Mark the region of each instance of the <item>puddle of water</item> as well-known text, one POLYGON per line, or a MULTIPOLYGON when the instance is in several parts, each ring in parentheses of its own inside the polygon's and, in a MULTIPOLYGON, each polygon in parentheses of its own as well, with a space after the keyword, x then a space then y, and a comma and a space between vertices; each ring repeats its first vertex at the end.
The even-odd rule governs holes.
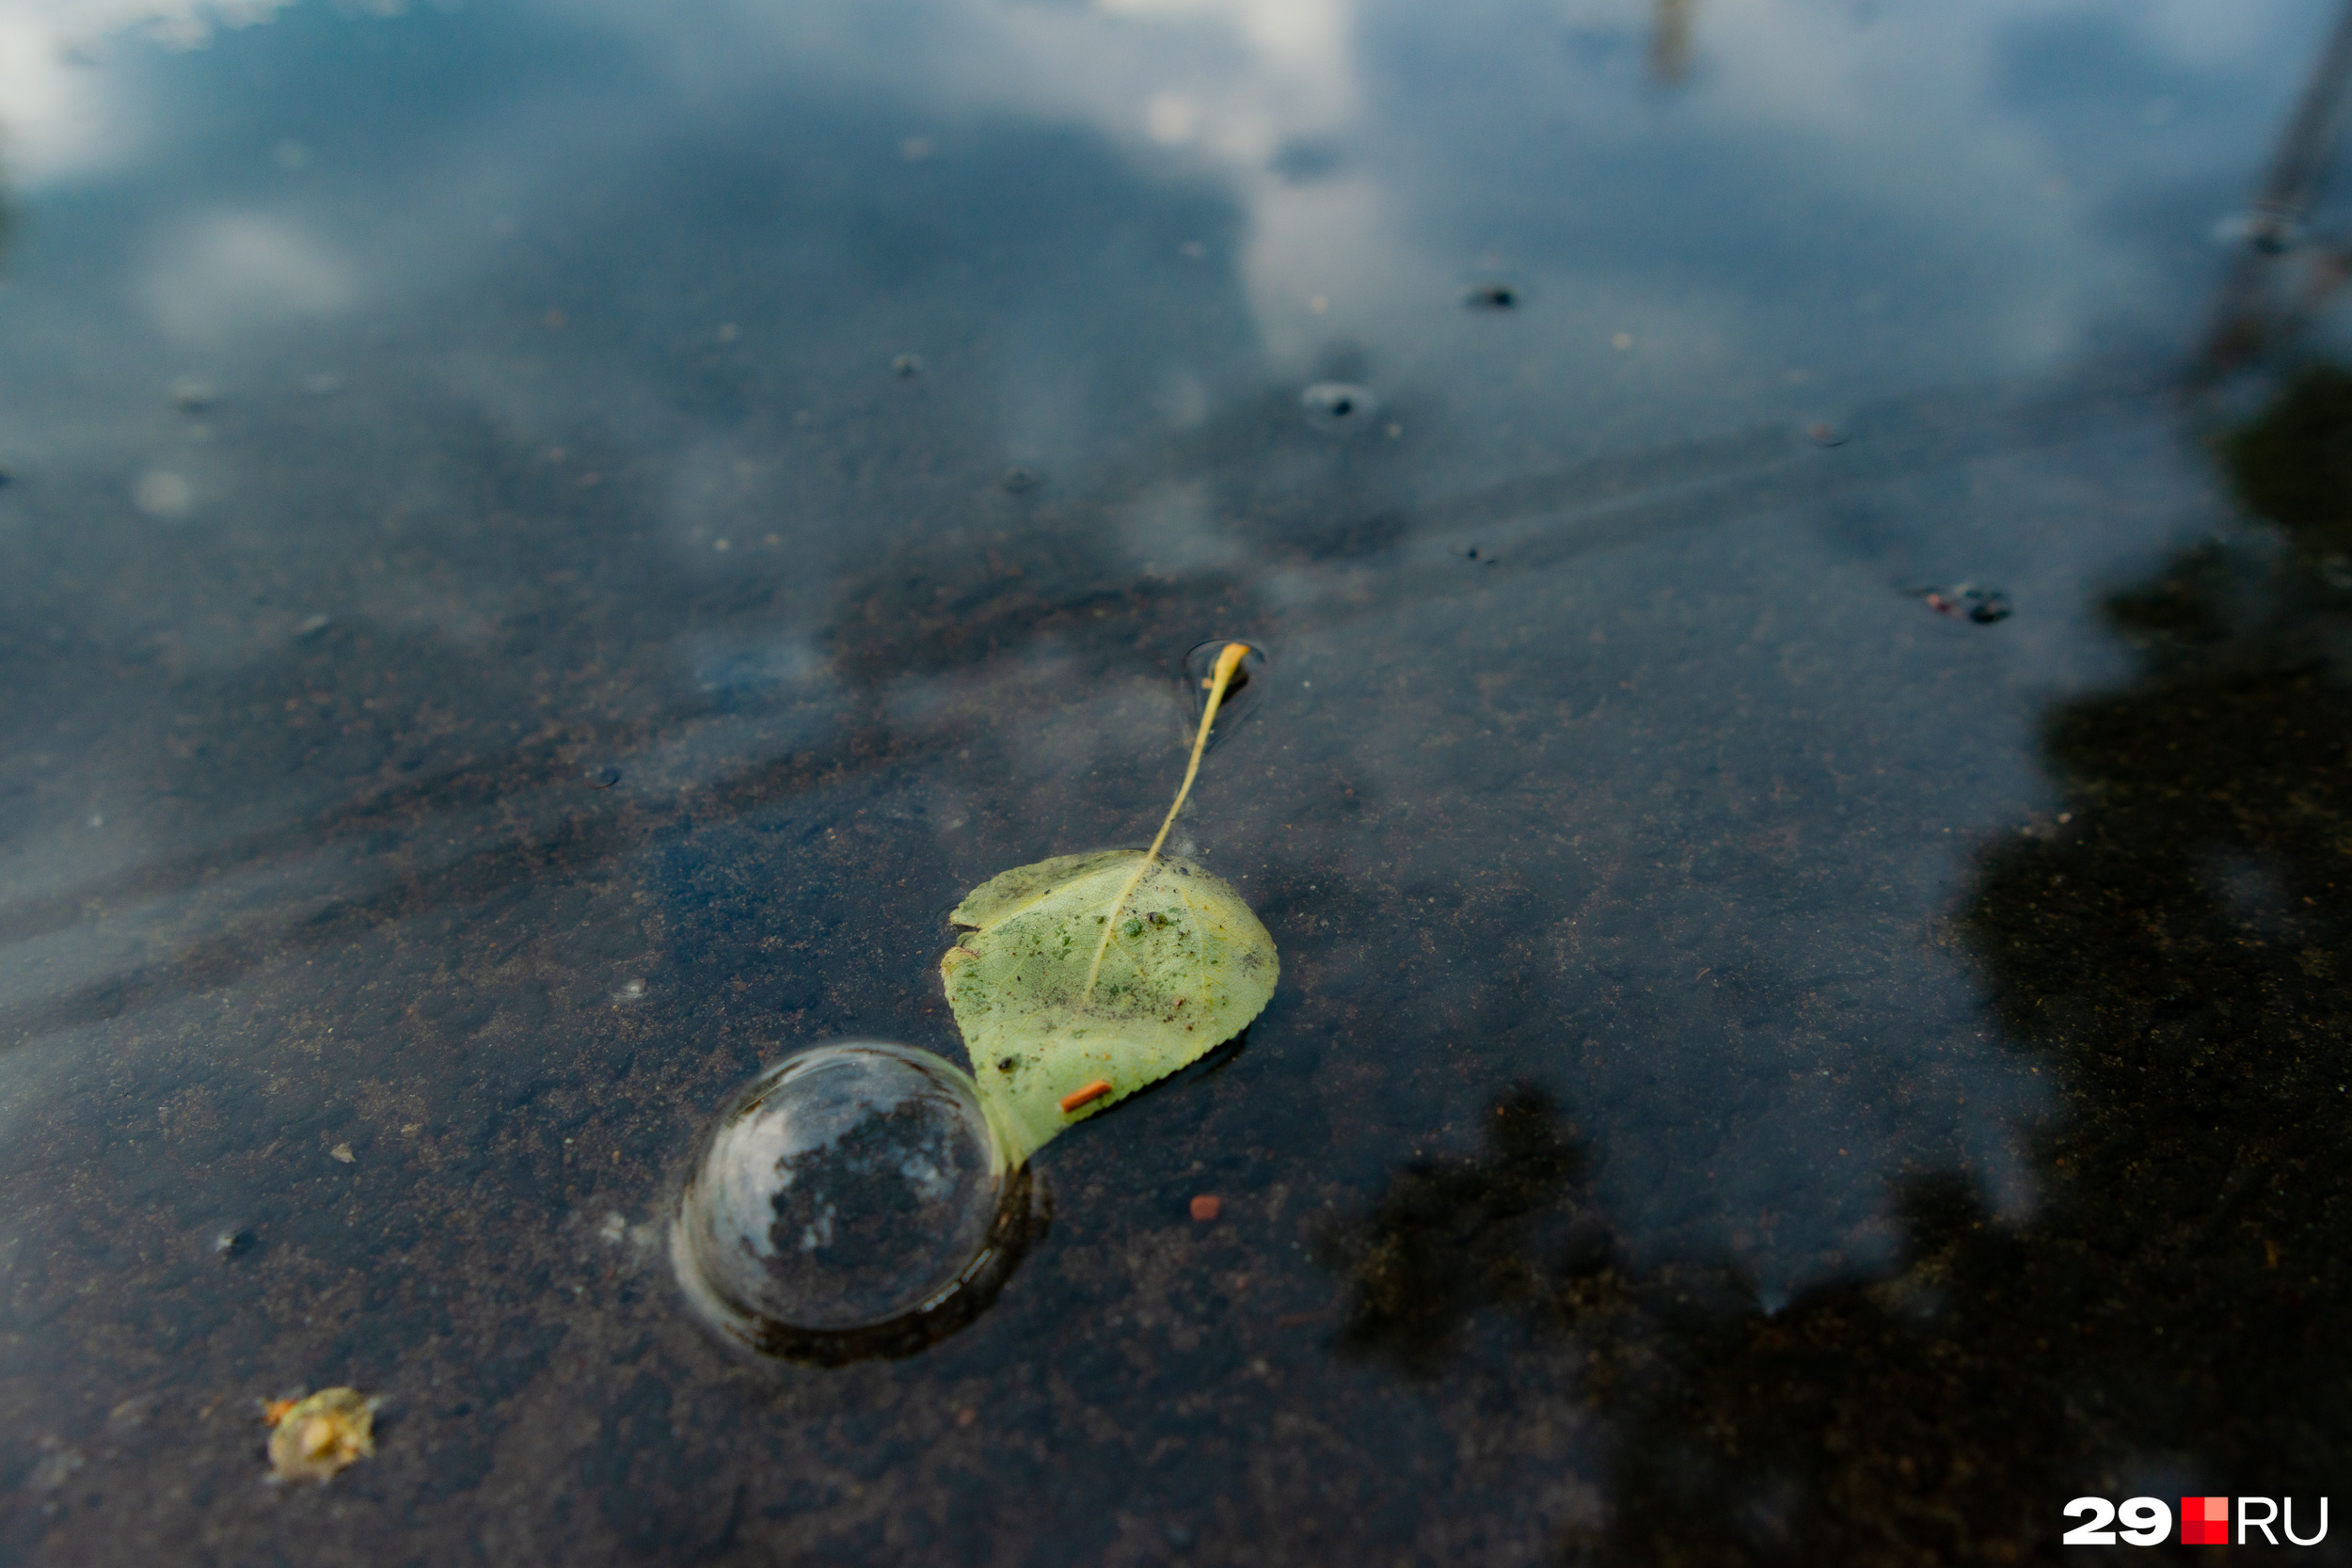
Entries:
POLYGON ((101 1563, 324 1550, 299 1497, 260 1511, 261 1400, 339 1386, 383 1398, 373 1452, 326 1486, 342 1532, 424 1557, 1092 1560, 1849 1557, 2042 1554, 2067 1498, 2110 1486, 2324 1493, 2345 1279, 2331 1239, 2343 1135, 2344 534, 2340 214, 2318 196, 2335 80, 2310 13, 2064 17, 2002 5, 1917 15, 1785 4, 1460 18, 1367 5, 1295 18, 929 8, 888 40, 817 9, 277 15, 185 51, 89 25, 0 104, 9 160, 0 334, 1 711, 0 1261, 0 1542, 10 1560, 101 1563), (813 1207, 818 1175, 712 1214, 704 1258, 816 1259, 898 1202, 889 1245, 735 1318, 803 1360, 746 1357, 687 1307, 664 1240, 719 1116, 755 1077, 821 1041, 898 1039, 949 1072, 960 1044, 933 974, 945 911, 1004 867, 1151 837, 1189 740, 1203 648, 1260 639, 1170 847, 1238 888, 1280 948, 1282 985, 1246 1037, 1052 1144, 1030 1188, 939 1212, 908 1166, 827 1159, 864 1196, 813 1207), (1021 1261, 921 1312, 993 1236, 1021 1261))

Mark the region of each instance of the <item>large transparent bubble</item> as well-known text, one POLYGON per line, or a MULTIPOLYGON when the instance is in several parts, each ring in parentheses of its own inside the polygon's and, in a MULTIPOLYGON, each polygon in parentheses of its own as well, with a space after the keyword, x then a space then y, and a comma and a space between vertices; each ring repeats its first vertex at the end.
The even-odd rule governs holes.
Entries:
POLYGON ((993 1295, 1044 1215, 1026 1169, 1007 1169, 969 1074, 936 1055, 887 1043, 844 1043, 815 1048, 770 1068, 742 1091, 720 1120, 687 1184, 672 1230, 673 1265, 693 1306, 734 1338, 770 1354, 833 1361, 912 1351, 960 1326, 993 1295))

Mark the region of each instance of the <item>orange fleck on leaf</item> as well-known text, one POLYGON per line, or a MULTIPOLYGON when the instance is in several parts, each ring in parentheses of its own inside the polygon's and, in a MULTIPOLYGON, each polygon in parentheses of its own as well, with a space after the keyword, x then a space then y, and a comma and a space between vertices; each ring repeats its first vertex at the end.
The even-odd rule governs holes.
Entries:
POLYGON ((1067 1096, 1059 1101, 1059 1107, 1064 1114, 1072 1113, 1110 1093, 1112 1086, 1107 1081, 1098 1079, 1067 1096))

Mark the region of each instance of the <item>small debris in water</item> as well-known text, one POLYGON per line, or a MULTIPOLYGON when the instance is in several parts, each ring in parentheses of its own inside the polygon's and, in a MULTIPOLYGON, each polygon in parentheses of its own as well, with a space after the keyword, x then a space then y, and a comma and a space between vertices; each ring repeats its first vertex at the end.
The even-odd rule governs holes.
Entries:
POLYGON ((643 999, 646 991, 645 982, 641 978, 632 978, 624 983, 614 994, 614 1001, 622 1003, 629 1003, 638 1001, 643 999))
MULTIPOLYGON (((2323 558, 2318 568, 2321 578, 2330 586, 2342 590, 2352 590, 2352 559, 2340 553, 2323 558)), ((0 471, 0 483, 6 483, 5 471, 0 471)))
POLYGON ((1208 253, 1207 247, 1204 243, 1196 240, 1184 242, 1178 248, 1180 255, 1185 259, 1195 261, 1205 260, 1208 253))
POLYGON ((172 385, 170 395, 173 404, 181 412, 192 414, 199 413, 213 406, 217 398, 216 389, 211 385, 198 378, 183 378, 172 385))
POLYGON ((381 1401, 364 1397, 350 1387, 334 1387, 296 1400, 271 1401, 263 1406, 263 1418, 274 1428, 268 1448, 273 1482, 310 1480, 323 1482, 358 1460, 373 1454, 373 1417, 381 1401))
POLYGON ((1805 432, 1808 438, 1817 445, 1825 448, 1834 448, 1845 444, 1849 438, 1841 429, 1826 421, 1817 421, 1808 425, 1805 432))
POLYGON ((1465 296, 1465 305, 1471 309, 1496 312, 1512 310, 1521 303, 1523 296, 1516 287, 1506 282, 1487 281, 1472 287, 1465 296))
POLYGON ((331 617, 323 613, 309 616, 297 626, 294 636, 300 641, 309 641, 327 630, 333 624, 331 617))
POLYGON ((1058 1101, 1060 1110, 1065 1114, 1073 1113, 1110 1093, 1113 1086, 1106 1081, 1098 1079, 1064 1097, 1058 1101))
POLYGON ((1022 494, 1036 488, 1043 483, 1043 476, 1039 470, 1024 466, 1015 466, 1007 469, 1001 479, 1002 487, 1009 493, 1022 494))
POLYGON ((606 766, 588 769, 584 776, 585 781, 592 789, 606 789, 616 785, 623 776, 616 767, 606 766))
POLYGON ((1989 625, 2007 619, 2012 612, 2012 606, 2004 592, 1963 583, 1947 589, 1932 587, 1910 590, 1931 609, 1942 614, 1964 618, 1980 625, 1989 625))
POLYGON ((1381 405, 1377 395, 1368 387, 1349 383, 1323 382, 1307 387, 1300 400, 1309 423, 1326 434, 1347 436, 1374 422, 1381 405))
POLYGON ((330 1157, 340 1163, 352 1164, 356 1162, 356 1156, 349 1143, 337 1143, 329 1151, 330 1157))
POLYGON ((253 1239, 250 1232, 243 1229, 223 1229, 215 1234, 212 1243, 212 1251, 225 1260, 240 1257, 251 1249, 253 1239))
POLYGON ((1195 1222, 1203 1223, 1213 1222, 1218 1218, 1221 1212, 1221 1199, 1214 1195, 1199 1195, 1190 1199, 1189 1210, 1191 1217, 1195 1222))
POLYGON ((901 378, 913 378, 920 375, 925 368, 923 360, 917 356, 910 354, 900 354, 892 360, 892 368, 895 374, 901 378))

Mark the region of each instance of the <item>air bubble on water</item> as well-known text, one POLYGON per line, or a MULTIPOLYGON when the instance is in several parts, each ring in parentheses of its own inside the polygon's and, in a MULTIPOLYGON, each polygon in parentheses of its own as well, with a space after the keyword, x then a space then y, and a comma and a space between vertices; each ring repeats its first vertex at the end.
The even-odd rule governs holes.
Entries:
POLYGON ((937 1056, 892 1044, 861 1042, 822 1046, 798 1054, 766 1070, 739 1094, 715 1128, 683 1194, 670 1234, 673 1266, 690 1302, 730 1338, 770 1354, 834 1362, 911 1350, 961 1325, 1001 1285, 1037 1221, 1027 1172, 1007 1168, 970 1075, 937 1056))
POLYGON ((1266 654, 1258 642, 1248 638, 1220 637, 1198 644, 1184 657, 1181 678, 1195 729, 1204 709, 1218 657, 1230 643, 1241 641, 1248 649, 1230 682, 1218 709, 1208 748, 1212 750, 1254 711, 1268 688, 1266 654))
POLYGON ((1380 408, 1380 399, 1371 388, 1355 383, 1321 382, 1308 387, 1302 394, 1302 406, 1309 424, 1328 435, 1346 436, 1374 424, 1380 408))

